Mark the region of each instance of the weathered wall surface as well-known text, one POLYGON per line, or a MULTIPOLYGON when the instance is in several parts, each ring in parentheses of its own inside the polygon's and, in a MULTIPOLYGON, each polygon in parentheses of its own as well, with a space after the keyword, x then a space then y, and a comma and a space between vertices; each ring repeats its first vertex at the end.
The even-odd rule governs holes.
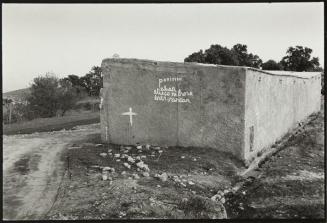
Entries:
POLYGON ((104 98, 101 111, 101 117, 102 139, 117 144, 125 144, 146 143, 171 146, 175 145, 184 146, 210 147, 229 152, 241 158, 242 154, 244 132, 245 84, 245 68, 225 66, 208 66, 184 63, 160 62, 130 59, 104 59, 102 65, 104 80, 104 87, 101 93, 104 98), (131 108, 134 113, 131 126, 129 116, 122 114, 131 108))
MULTIPOLYGON (((248 159, 256 154, 260 150, 272 144, 279 139, 290 130, 299 122, 304 119, 313 112, 319 111, 320 107, 320 98, 321 82, 319 73, 308 75, 294 75, 284 75, 270 74, 248 68, 246 72, 245 121, 244 143, 245 159, 248 159)), ((278 72, 281 74, 284 72, 278 72)))

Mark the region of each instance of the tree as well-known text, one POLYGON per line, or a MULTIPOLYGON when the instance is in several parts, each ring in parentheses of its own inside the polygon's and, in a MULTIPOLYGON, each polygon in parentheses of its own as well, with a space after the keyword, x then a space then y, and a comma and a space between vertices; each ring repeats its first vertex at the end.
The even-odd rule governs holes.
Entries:
POLYGON ((61 79, 59 80, 58 93, 58 99, 59 103, 58 108, 60 109, 62 117, 64 115, 66 111, 72 108, 76 102, 78 98, 78 93, 71 82, 65 79, 61 79))
POLYGON ((205 55, 201 49, 199 52, 197 52, 193 53, 186 58, 185 57, 184 62, 191 62, 206 63, 205 59, 205 55))
POLYGON ((284 70, 295 71, 300 71, 298 72, 307 71, 312 71, 318 68, 319 66, 319 59, 316 57, 311 58, 312 49, 305 47, 301 46, 297 46, 295 47, 289 47, 286 53, 287 55, 283 57, 280 63, 284 68, 284 70))
POLYGON ((60 80, 54 75, 47 74, 44 76, 40 76, 34 79, 32 84, 30 88, 30 94, 27 98, 28 103, 34 117, 51 117, 55 116, 60 109, 62 116, 70 108, 74 106, 74 95, 72 89, 71 83, 66 80, 60 80))
POLYGON ((259 68, 261 67, 262 61, 259 57, 259 56, 247 52, 247 45, 241 44, 237 44, 232 47, 232 50, 237 56, 239 66, 246 66, 250 67, 259 68))
POLYGON ((217 44, 215 45, 211 45, 210 48, 205 51, 205 59, 206 63, 212 64, 231 65, 238 65, 239 63, 237 56, 230 50, 226 47, 223 47, 217 44))
POLYGON ((91 71, 84 76, 80 78, 81 80, 81 85, 85 88, 89 95, 90 96, 99 96, 100 90, 101 89, 103 84, 101 72, 101 67, 95 66, 93 67, 92 67, 91 71))
POLYGON ((265 70, 282 70, 282 68, 281 64, 276 62, 277 61, 271 60, 270 60, 266 61, 266 62, 262 64, 262 69, 265 70))
POLYGON ((205 50, 205 53, 201 50, 197 52, 193 53, 184 59, 184 62, 194 62, 212 64, 230 65, 241 66, 247 66, 251 67, 260 68, 262 61, 258 56, 247 52, 247 46, 242 44, 237 44, 232 47, 232 49, 229 49, 218 44, 213 44, 215 45, 211 45, 209 49, 205 50))

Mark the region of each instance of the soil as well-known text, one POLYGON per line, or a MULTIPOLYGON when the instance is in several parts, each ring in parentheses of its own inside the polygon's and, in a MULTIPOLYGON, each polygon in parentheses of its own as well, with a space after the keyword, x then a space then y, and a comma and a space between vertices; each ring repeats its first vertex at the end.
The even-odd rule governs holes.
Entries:
POLYGON ((272 156, 260 165, 244 183, 243 187, 234 194, 230 194, 226 207, 228 216, 232 218, 266 218, 325 219, 325 206, 324 199, 325 195, 324 174, 325 167, 324 152, 324 113, 320 112, 312 117, 308 124, 297 130, 296 134, 280 146, 279 151, 272 156))
POLYGON ((65 160, 62 159, 62 151, 70 144, 76 140, 81 139, 87 139, 87 136, 90 135, 90 131, 99 132, 97 125, 90 125, 86 127, 79 127, 73 131, 63 131, 47 133, 37 133, 26 135, 3 136, 3 192, 3 218, 10 220, 29 220, 44 219, 44 217, 51 208, 55 200, 59 186, 62 181, 65 170, 65 160))

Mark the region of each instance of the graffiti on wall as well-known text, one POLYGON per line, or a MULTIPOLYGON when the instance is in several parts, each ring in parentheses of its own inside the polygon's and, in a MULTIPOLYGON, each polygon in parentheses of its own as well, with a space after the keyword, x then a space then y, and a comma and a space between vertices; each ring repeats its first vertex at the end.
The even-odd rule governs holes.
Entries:
POLYGON ((175 103, 191 103, 190 98, 190 97, 194 96, 192 91, 183 91, 180 89, 176 89, 176 87, 174 86, 169 86, 174 82, 181 82, 183 78, 179 77, 170 77, 166 78, 163 78, 158 80, 158 85, 157 89, 154 90, 154 99, 155 101, 159 101, 175 103))

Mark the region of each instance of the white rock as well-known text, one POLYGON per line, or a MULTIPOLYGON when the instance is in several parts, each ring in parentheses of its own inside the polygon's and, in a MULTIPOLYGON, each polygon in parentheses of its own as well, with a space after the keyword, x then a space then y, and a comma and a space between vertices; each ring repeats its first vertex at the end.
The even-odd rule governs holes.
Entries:
POLYGON ((119 158, 120 156, 120 154, 115 154, 114 156, 115 158, 119 158))
POLYGON ((106 157, 107 155, 107 153, 100 153, 99 155, 103 157, 106 157))
POLYGON ((121 160, 120 159, 116 159, 116 162, 120 162, 121 160))
POLYGON ((154 149, 159 151, 161 149, 158 145, 157 147, 154 147, 154 149))
POLYGON ((101 170, 106 171, 115 172, 115 169, 111 167, 105 167, 101 170))
POLYGON ((193 158, 193 161, 197 161, 197 159, 195 158, 193 158))
POLYGON ((161 188, 161 186, 159 185, 157 185, 157 188, 161 188))
POLYGON ((102 146, 102 144, 97 144, 94 146, 98 147, 102 146))
POLYGON ((187 186, 183 183, 180 184, 184 187, 185 187, 187 186))
POLYGON ((191 181, 188 181, 189 186, 190 185, 194 185, 195 183, 191 181))
POLYGON ((150 149, 150 145, 149 144, 145 144, 147 145, 145 146, 148 151, 150 149))
POLYGON ((135 179, 139 179, 140 178, 138 174, 132 174, 133 178, 135 179))
POLYGON ((167 173, 163 173, 159 175, 157 174, 154 176, 159 179, 163 182, 167 181, 168 177, 167 173))
POLYGON ((122 164, 127 168, 130 169, 132 167, 127 163, 122 164))
POLYGON ((142 145, 138 145, 136 148, 139 150, 143 149, 142 148, 142 145))
POLYGON ((128 162, 135 163, 135 161, 132 157, 128 157, 127 160, 128 162))
POLYGON ((108 149, 108 153, 111 153, 112 151, 112 149, 108 149))
POLYGON ((126 171, 122 171, 121 174, 121 175, 125 175, 126 173, 126 171))
POLYGON ((184 159, 185 157, 186 156, 181 156, 181 159, 184 159))
POLYGON ((145 177, 149 177, 150 176, 148 172, 144 172, 141 174, 145 177))
POLYGON ((143 155, 139 158, 145 159, 146 157, 146 155, 143 155))
POLYGON ((102 180, 106 181, 107 179, 108 181, 108 177, 107 174, 103 174, 102 176, 102 180))

